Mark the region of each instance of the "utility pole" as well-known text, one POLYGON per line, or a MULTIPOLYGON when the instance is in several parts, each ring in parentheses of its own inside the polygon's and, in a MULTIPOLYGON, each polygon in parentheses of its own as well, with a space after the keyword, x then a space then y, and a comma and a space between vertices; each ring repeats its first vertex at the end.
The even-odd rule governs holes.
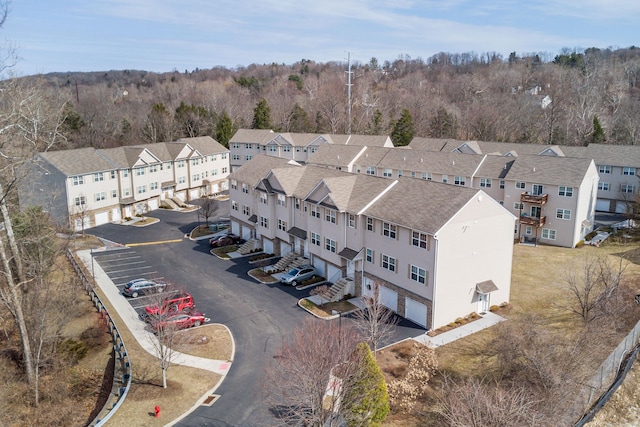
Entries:
POLYGON ((348 74, 348 81, 347 85, 348 91, 347 90, 348 98, 348 117, 347 130, 347 134, 351 135, 351 85, 352 87, 351 78, 353 73, 351 70, 350 52, 346 52, 348 53, 348 59, 347 57, 348 65, 348 71, 345 72, 348 74))

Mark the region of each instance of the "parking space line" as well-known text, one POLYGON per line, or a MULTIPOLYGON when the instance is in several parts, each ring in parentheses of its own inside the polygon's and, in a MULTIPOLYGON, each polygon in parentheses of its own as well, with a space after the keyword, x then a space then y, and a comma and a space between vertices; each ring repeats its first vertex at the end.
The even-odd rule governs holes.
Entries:
POLYGON ((151 242, 147 242, 133 243, 125 244, 126 247, 130 247, 141 246, 151 245, 169 243, 173 243, 182 242, 183 239, 172 239, 174 240, 155 241, 151 242))
POLYGON ((144 267, 139 267, 132 269, 115 270, 109 271, 105 270, 106 273, 110 276, 115 273, 130 272, 128 271, 137 270, 142 270, 154 268, 151 266, 142 266, 144 267))

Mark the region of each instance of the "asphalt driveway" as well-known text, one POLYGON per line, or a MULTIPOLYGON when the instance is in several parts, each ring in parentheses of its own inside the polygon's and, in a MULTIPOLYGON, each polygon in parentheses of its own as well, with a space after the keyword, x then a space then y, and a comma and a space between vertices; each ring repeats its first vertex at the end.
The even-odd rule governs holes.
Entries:
MULTIPOLYGON (((127 276, 113 282, 120 285, 131 279, 130 274, 160 278, 178 288, 187 290, 193 295, 197 308, 211 318, 212 322, 225 324, 232 332, 237 347, 232 369, 216 393, 221 396, 212 407, 201 406, 180 422, 177 426, 265 426, 277 423, 263 398, 265 394, 262 381, 263 373, 281 344, 293 328, 310 315, 296 305, 298 300, 309 295, 309 290, 299 291, 279 284, 267 285, 259 283, 245 273, 252 268, 246 259, 221 260, 210 254, 207 240, 193 241, 183 237, 201 221, 196 212, 185 213, 157 210, 147 216, 159 218, 161 222, 145 227, 137 227, 108 224, 90 230, 94 235, 115 243, 136 245, 123 251, 120 264, 112 259, 95 258, 110 276, 114 271, 127 276), (125 271, 139 267, 138 271, 125 271)), ((404 320, 398 327, 394 340, 420 335, 424 330, 404 320)))

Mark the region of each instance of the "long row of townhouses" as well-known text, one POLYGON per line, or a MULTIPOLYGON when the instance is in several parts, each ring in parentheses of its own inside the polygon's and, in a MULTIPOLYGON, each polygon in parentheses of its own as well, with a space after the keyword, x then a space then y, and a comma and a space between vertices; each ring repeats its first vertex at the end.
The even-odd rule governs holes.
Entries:
POLYGON ((109 222, 116 222, 157 209, 162 204, 174 205, 227 190, 229 169, 229 150, 210 137, 183 138, 177 141, 103 149, 86 148, 38 153, 28 165, 28 174, 18 191, 21 206, 39 205, 49 212, 52 218, 61 225, 77 230, 93 227, 109 222))

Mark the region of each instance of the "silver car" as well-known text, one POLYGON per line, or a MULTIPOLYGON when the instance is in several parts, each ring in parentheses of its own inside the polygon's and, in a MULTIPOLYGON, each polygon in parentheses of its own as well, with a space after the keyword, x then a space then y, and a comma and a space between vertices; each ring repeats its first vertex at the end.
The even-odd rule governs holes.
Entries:
POLYGON ((305 280, 313 278, 318 276, 318 272, 316 268, 311 265, 304 265, 292 269, 280 278, 281 283, 290 285, 295 286, 299 283, 305 280))
POLYGON ((154 282, 156 281, 140 278, 142 279, 136 279, 131 281, 126 284, 122 291, 123 295, 128 296, 126 297, 136 298, 141 295, 145 295, 164 291, 167 285, 166 283, 160 282, 154 282))

